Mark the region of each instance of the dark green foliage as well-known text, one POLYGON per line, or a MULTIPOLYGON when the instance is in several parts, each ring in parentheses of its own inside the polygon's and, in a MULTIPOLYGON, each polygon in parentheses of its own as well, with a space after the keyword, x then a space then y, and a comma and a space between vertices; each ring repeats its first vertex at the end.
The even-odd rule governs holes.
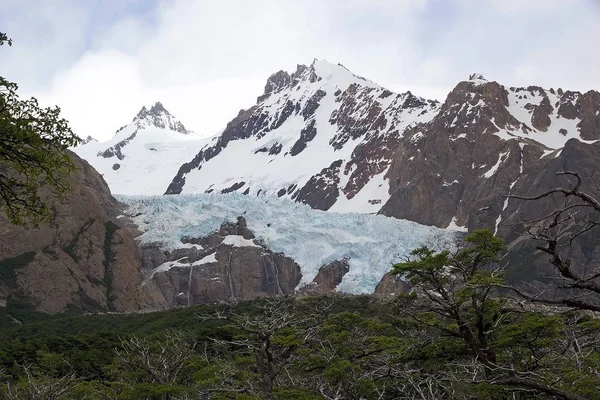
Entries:
POLYGON ((12 258, 8 258, 0 261, 0 283, 10 286, 16 286, 16 270, 24 267, 31 263, 35 257, 35 252, 28 252, 12 258))
MULTIPOLYGON (((226 399, 325 399, 337 396, 341 399, 412 399, 424 394, 426 398, 546 399, 557 398, 540 391, 513 384, 495 371, 490 371, 492 380, 481 379, 484 375, 469 375, 467 368, 478 368, 469 346, 460 338, 446 334, 438 328, 419 324, 406 316, 390 317, 394 304, 365 296, 329 296, 285 300, 294 304, 294 318, 300 323, 276 329, 271 341, 274 351, 294 348, 293 357, 287 359, 269 394, 260 389, 260 372, 251 344, 255 333, 247 332, 229 321, 221 319, 198 319, 198 315, 221 315, 230 311, 249 321, 272 321, 272 316, 264 314, 266 299, 233 305, 219 305, 185 308, 156 313, 123 315, 111 314, 74 317, 56 316, 17 325, 0 325, 0 366, 5 380, 25 386, 59 381, 66 385, 75 384, 65 399, 80 399, 87 395, 94 399, 182 399, 187 398, 226 399), (187 352, 177 376, 169 380, 142 368, 143 351, 134 351, 119 359, 117 349, 123 356, 124 342, 136 340, 148 351, 149 359, 160 359, 163 349, 168 353, 187 352), (315 325, 302 326, 313 307, 320 307, 321 313, 315 325), (27 381, 22 365, 31 365, 34 381, 27 381), (173 339, 174 331, 180 339, 173 339)), ((598 349, 600 321, 585 315, 557 313, 548 314, 531 310, 523 313, 506 313, 490 343, 496 353, 498 365, 510 365, 521 371, 533 371, 544 379, 542 383, 555 382, 556 388, 573 394, 573 398, 598 398, 599 378, 593 373, 600 361, 598 349), (582 351, 577 354, 565 351, 569 337, 578 339, 582 351)))
POLYGON ((503 281, 502 272, 494 263, 503 245, 487 230, 468 237, 464 249, 435 253, 425 248, 414 250, 415 259, 395 267, 410 279, 415 292, 387 302, 370 296, 336 296, 263 299, 233 304, 216 304, 143 314, 109 314, 74 317, 33 315, 23 312, 16 314, 23 325, 10 323, 13 315, 0 308, 0 318, 7 322, 0 327, 0 398, 8 397, 8 388, 49 390, 59 385, 67 390, 61 399, 214 399, 218 400, 307 399, 496 399, 500 400, 555 399, 600 399, 600 321, 590 315, 518 303, 495 292, 494 285, 503 281))
MULTIPOLYGON (((70 129, 66 120, 60 117, 60 108, 41 108, 35 98, 21 101, 17 93, 18 85, 0 76, 0 201, 10 221, 16 224, 21 224, 28 221, 34 224, 50 220, 52 216, 51 211, 39 192, 43 186, 51 188, 54 195, 60 197, 69 191, 67 176, 76 169, 66 148, 79 144, 80 140, 70 129)), ((0 33, 0 45, 13 43, 4 33, 0 33)))

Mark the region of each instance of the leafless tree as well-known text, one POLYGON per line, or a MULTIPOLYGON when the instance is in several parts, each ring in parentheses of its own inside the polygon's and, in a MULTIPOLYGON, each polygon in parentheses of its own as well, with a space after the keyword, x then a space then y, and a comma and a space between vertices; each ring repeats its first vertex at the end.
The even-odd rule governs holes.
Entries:
POLYGON ((141 370, 148 374, 150 381, 162 384, 175 383, 178 379, 182 370, 185 366, 187 361, 194 355, 194 350, 197 345, 197 341, 190 338, 183 333, 175 331, 169 331, 163 341, 154 344, 147 339, 141 339, 135 336, 129 339, 121 341, 121 347, 115 349, 115 353, 118 360, 124 364, 135 370, 141 370))
POLYGON ((579 173, 571 171, 561 171, 556 175, 568 177, 569 181, 569 187, 556 187, 533 196, 509 195, 505 197, 529 201, 536 201, 546 198, 564 198, 563 204, 555 210, 535 220, 529 220, 524 223, 527 235, 540 243, 535 248, 550 256, 549 261, 555 268, 561 278, 561 282, 555 288, 561 290, 567 290, 567 294, 556 299, 556 293, 552 296, 548 295, 543 291, 532 292, 521 288, 509 288, 529 301, 568 306, 577 309, 585 310, 600 311, 600 264, 590 271, 586 271, 580 266, 564 255, 566 249, 572 246, 574 242, 600 225, 600 200, 600 185, 592 175, 590 179, 592 183, 589 190, 582 189, 582 179, 579 173), (594 195, 592 191, 597 191, 599 195, 594 195))
MULTIPOLYGON (((28 364, 18 365, 23 371, 25 375, 25 380, 21 382, 12 383, 8 381, 5 395, 7 400, 57 400, 70 399, 74 390, 79 384, 73 372, 59 377, 55 377, 39 376, 34 374, 32 366, 28 364)), ((89 398, 87 396, 82 399, 89 398)))
POLYGON ((287 368, 296 358, 298 348, 307 342, 315 333, 316 327, 332 305, 328 302, 321 302, 307 308, 302 305, 301 301, 286 297, 270 297, 260 300, 255 313, 243 313, 236 311, 236 303, 230 303, 222 310, 209 314, 201 314, 196 317, 202 320, 223 320, 234 326, 240 333, 239 337, 231 340, 213 339, 214 344, 228 347, 234 352, 241 354, 250 354, 254 358, 256 371, 258 378, 258 384, 253 384, 250 379, 240 383, 237 379, 231 365, 226 362, 214 360, 219 363, 222 379, 219 385, 208 392, 228 391, 233 392, 260 393, 268 398, 272 395, 274 387, 281 380, 293 380, 287 368))

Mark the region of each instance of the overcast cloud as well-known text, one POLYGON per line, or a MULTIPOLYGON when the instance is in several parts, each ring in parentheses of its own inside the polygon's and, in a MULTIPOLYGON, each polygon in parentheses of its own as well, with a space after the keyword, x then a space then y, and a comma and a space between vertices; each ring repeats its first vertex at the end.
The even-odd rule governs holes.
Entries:
POLYGON ((261 93, 268 76, 281 69, 293 71, 298 63, 309 64, 315 58, 341 63, 354 72, 396 91, 410 91, 421 96, 443 100, 456 83, 476 71, 507 86, 536 85, 585 91, 592 89, 600 90, 600 52, 596 49, 600 31, 600 0, 215 0, 1 0, 0 5, 0 30, 14 39, 13 48, 0 47, 0 75, 19 83, 22 95, 36 96, 46 105, 59 104, 77 134, 107 140, 121 126, 129 122, 141 107, 159 101, 189 128, 207 136, 216 133, 243 108, 249 108, 261 93))

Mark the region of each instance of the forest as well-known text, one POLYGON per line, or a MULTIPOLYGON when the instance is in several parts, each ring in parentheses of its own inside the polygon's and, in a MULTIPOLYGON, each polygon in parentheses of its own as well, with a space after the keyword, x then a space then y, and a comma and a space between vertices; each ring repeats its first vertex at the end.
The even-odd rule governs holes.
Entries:
POLYGON ((504 250, 503 241, 486 229, 469 234, 460 250, 435 252, 425 247, 413 250, 412 257, 394 266, 394 271, 410 281, 412 292, 391 299, 344 295, 276 297, 192 307, 152 313, 45 316, 8 303, 0 330, 1 398, 17 399, 379 399, 600 399, 600 322, 594 310, 541 303, 515 295, 504 279, 499 257, 504 250))

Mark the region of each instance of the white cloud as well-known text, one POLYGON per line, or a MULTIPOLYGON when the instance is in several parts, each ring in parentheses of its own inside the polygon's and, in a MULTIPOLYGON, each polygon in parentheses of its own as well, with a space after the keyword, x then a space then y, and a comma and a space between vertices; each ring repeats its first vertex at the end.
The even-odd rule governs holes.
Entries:
POLYGON ((84 54, 81 59, 70 68, 59 73, 54 79, 48 94, 39 97, 46 105, 58 104, 71 124, 74 131, 85 138, 89 134, 103 139, 111 137, 119 126, 130 121, 140 108, 150 100, 150 94, 140 78, 140 73, 136 59, 123 53, 112 50, 84 54))
MULTIPOLYGON (((21 40, 9 50, 3 48, 0 69, 14 73, 14 78, 30 93, 40 93, 45 101, 59 104, 78 132, 107 140, 120 125, 130 121, 140 107, 159 100, 191 129, 204 134, 213 134, 235 116, 240 108, 250 107, 261 93, 267 77, 279 69, 294 70, 297 63, 310 63, 314 57, 341 63, 356 73, 396 90, 410 90, 416 94, 442 99, 459 80, 465 80, 470 72, 479 72, 508 86, 536 84, 580 90, 600 89, 600 54, 593 50, 600 34, 598 6, 591 1, 522 0, 457 0, 452 2, 437 0, 219 0, 178 0, 157 2, 154 9, 141 12, 120 12, 104 27, 97 24, 99 17, 76 0, 38 1, 41 11, 28 11, 15 0, 6 0, 10 6, 0 6, 0 13, 13 22, 6 30, 14 29, 21 40), (23 21, 53 27, 43 30, 17 28, 23 21)), ((134 9, 150 4, 139 0, 109 1, 105 7, 130 6, 134 9)))

